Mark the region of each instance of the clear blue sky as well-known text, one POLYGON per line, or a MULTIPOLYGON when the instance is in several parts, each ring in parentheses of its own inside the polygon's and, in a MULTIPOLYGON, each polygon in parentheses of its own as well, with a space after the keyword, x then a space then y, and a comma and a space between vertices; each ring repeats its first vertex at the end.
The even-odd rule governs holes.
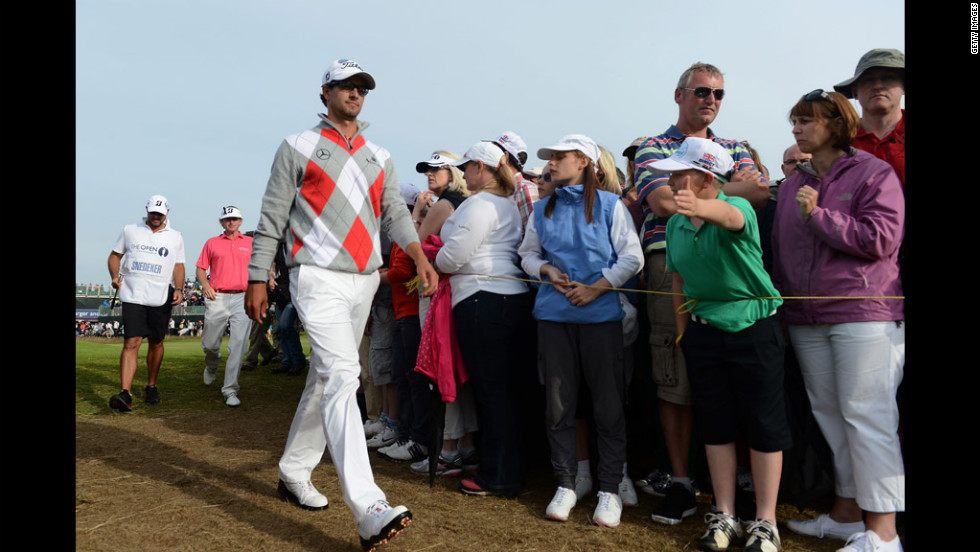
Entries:
POLYGON ((877 46, 905 50, 904 2, 826 0, 820 3, 775 1, 678 3, 614 0, 599 2, 429 2, 294 0, 86 0, 76 5, 76 282, 109 284, 106 259, 123 225, 140 221, 147 197, 159 193, 169 198, 171 224, 184 235, 189 275, 206 239, 221 232, 217 217, 221 205, 236 204, 244 213, 243 229, 254 229, 274 152, 285 136, 314 126, 323 108, 317 96, 322 73, 334 58, 353 58, 376 78, 378 86, 367 98, 360 118, 372 123, 365 136, 391 151, 400 181, 425 186, 413 166, 438 148, 463 153, 473 142, 513 129, 525 139, 532 154, 568 133, 585 133, 618 155, 635 137, 662 133, 678 117, 672 94, 681 71, 695 61, 716 64, 725 75, 726 96, 712 129, 720 136, 751 141, 776 179, 783 149, 793 143, 786 112, 803 93, 849 78, 861 54, 877 46))

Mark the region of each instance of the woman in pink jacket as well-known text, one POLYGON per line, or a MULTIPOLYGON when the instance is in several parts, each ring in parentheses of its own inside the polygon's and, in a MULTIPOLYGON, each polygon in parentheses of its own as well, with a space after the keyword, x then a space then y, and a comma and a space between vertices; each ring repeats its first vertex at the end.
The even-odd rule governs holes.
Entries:
POLYGON ((903 375, 905 341, 904 303, 896 256, 904 233, 905 205, 901 185, 891 166, 870 154, 850 147, 861 121, 844 95, 816 90, 802 97, 789 113, 799 150, 814 156, 780 186, 773 231, 774 283, 786 300, 781 310, 800 364, 814 416, 834 454, 836 497, 830 512, 808 521, 791 520, 787 526, 795 532, 820 537, 829 536, 848 540, 842 551, 875 550, 902 550, 895 524, 896 511, 905 511, 904 468, 897 432, 898 412, 895 396, 903 375))

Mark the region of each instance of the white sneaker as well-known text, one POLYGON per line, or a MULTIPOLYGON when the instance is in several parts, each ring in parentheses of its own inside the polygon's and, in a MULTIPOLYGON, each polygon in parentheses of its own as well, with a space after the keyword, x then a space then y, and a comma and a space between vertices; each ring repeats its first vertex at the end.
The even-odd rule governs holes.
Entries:
POLYGON ((837 552, 903 552, 904 550, 898 537, 891 541, 885 543, 874 531, 870 531, 859 532, 849 537, 844 547, 837 550, 837 552))
POLYGON ((840 523, 831 519, 828 514, 822 514, 816 518, 809 520, 787 520, 787 527, 791 530, 797 533, 820 538, 829 537, 846 540, 852 535, 865 531, 865 525, 863 521, 847 523, 840 523))
POLYGON ((782 548, 778 529, 775 524, 765 519, 758 519, 750 522, 745 531, 748 537, 745 546, 745 552, 781 552, 782 548))
POLYGON ((619 495, 623 506, 633 507, 638 505, 638 497, 635 489, 633 483, 627 475, 624 475, 618 486, 619 495))
POLYGON ((373 437, 367 440, 367 447, 370 449, 376 449, 390 445, 396 442, 398 437, 397 431, 388 425, 384 430, 373 437))
POLYGON ((364 425, 365 437, 370 438, 383 431, 386 426, 385 422, 381 419, 377 420, 372 420, 368 419, 364 425))
POLYGON ((377 452, 382 455, 386 455, 391 451, 404 446, 408 442, 400 439, 396 439, 395 441, 388 445, 377 448, 377 452))
POLYGON ((396 448, 389 448, 387 452, 382 453, 389 459, 400 462, 407 461, 417 461, 428 457, 428 448, 409 439, 406 443, 396 448))
POLYGON ((205 368, 203 374, 203 383, 206 385, 211 385, 215 381, 217 369, 215 368, 213 371, 206 367, 205 368))
POLYGON ((302 508, 309 510, 321 510, 328 507, 328 498, 318 491, 309 480, 300 483, 286 482, 280 478, 277 491, 281 498, 302 508))
POLYGON ((552 500, 547 507, 545 517, 550 520, 561 521, 567 521, 570 512, 577 502, 576 494, 573 490, 559 486, 552 500))
POLYGON ((745 535, 742 526, 735 517, 723 512, 706 514, 704 519, 708 526, 707 530, 701 537, 698 544, 699 550, 724 551, 731 547, 741 544, 745 535))
POLYGON ((230 407, 236 407, 241 405, 241 401, 234 392, 226 397, 225 404, 230 407))
POLYGON ((357 524, 358 532, 364 552, 373 552, 378 548, 387 544, 393 537, 401 532, 412 523, 412 513, 404 506, 391 507, 386 500, 379 500, 370 506, 357 524))
POLYGON ((575 492, 577 500, 581 500, 590 494, 593 487, 593 481, 591 475, 587 474, 578 474, 575 478, 575 492))
POLYGON ((611 528, 616 527, 620 524, 622 509, 622 502, 619 495, 600 491, 598 494, 598 504, 594 512, 592 519, 595 524, 611 528))

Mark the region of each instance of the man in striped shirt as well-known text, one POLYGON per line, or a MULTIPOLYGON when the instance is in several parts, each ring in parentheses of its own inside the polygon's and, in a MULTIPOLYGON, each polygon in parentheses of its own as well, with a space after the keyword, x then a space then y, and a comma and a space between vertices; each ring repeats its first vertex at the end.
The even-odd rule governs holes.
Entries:
MULTIPOLYGON (((655 292, 671 292, 673 274, 667 270, 665 258, 667 221, 676 211, 673 195, 668 185, 669 174, 656 172, 649 166, 655 161, 670 157, 688 136, 711 139, 725 148, 734 160, 734 176, 722 189, 726 195, 744 197, 757 209, 764 206, 768 198, 768 180, 756 169, 748 151, 737 141, 717 137, 709 127, 718 114, 724 95, 724 78, 719 68, 699 61, 683 72, 674 93, 674 100, 678 107, 678 120, 663 133, 649 139, 639 146, 635 160, 635 180, 639 202, 643 205, 644 223, 642 242, 645 255, 648 289, 655 292)), ((659 413, 667 451, 672 465, 671 485, 667 488, 664 499, 651 516, 655 522, 674 525, 696 512, 689 468, 689 455, 693 417, 693 397, 683 356, 676 344, 677 337, 672 299, 668 294, 654 293, 647 296, 647 309, 651 325, 650 340, 653 378, 658 387, 659 413)))

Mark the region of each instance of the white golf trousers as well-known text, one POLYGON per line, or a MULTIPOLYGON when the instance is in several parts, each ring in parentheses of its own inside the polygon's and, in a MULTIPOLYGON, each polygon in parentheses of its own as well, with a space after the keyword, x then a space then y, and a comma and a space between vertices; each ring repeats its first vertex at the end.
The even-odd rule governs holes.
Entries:
POLYGON ((205 352, 205 366, 216 371, 221 357, 220 350, 226 324, 230 321, 230 335, 227 349, 228 356, 225 368, 222 392, 224 396, 239 392, 240 387, 238 381, 247 346, 247 342, 251 327, 251 322, 244 308, 245 293, 228 294, 219 292, 214 300, 205 299, 206 309, 201 345, 205 352))
POLYGON ((358 349, 369 314, 373 297, 379 283, 378 272, 367 275, 339 272, 313 266, 303 265, 290 269, 290 285, 294 305, 305 329, 312 351, 309 374, 290 428, 284 452, 279 463, 280 476, 284 481, 299 482, 309 480, 312 471, 320 461, 326 447, 329 451, 340 480, 345 502, 359 522, 374 501, 385 499, 385 495, 374 481, 364 432, 356 399, 360 372, 358 349))

